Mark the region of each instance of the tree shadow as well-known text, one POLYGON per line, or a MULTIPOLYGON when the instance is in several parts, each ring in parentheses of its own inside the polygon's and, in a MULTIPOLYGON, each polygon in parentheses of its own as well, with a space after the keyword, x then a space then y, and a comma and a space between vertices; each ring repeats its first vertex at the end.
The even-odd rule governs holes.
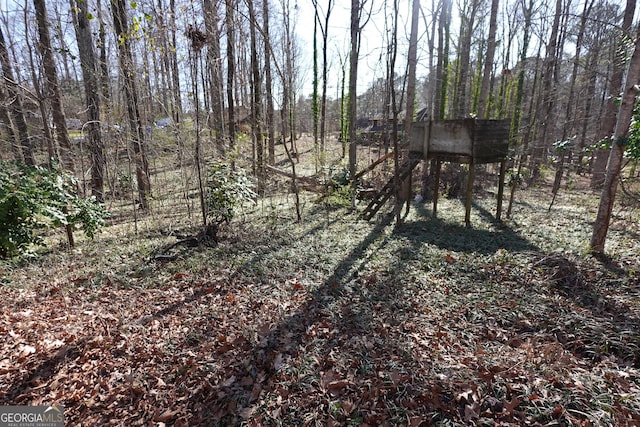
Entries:
MULTIPOLYGON (((341 351, 347 343, 359 340, 373 327, 370 316, 357 300, 358 289, 367 288, 371 298, 383 305, 388 304, 384 297, 390 290, 382 290, 383 282, 374 278, 375 274, 367 271, 371 253, 384 248, 390 237, 382 232, 391 224, 391 214, 373 227, 370 231, 339 263, 328 278, 310 294, 306 302, 297 310, 274 325, 254 343, 242 341, 241 355, 242 363, 230 366, 235 380, 202 395, 193 401, 195 411, 198 415, 193 421, 197 423, 209 423, 213 420, 237 420, 239 406, 255 408, 260 391, 265 387, 271 392, 277 392, 274 379, 281 373, 283 360, 295 360, 307 346, 315 346, 307 342, 316 334, 326 336, 315 350, 316 365, 312 369, 316 388, 341 387, 343 383, 333 381, 332 364, 329 360, 333 351, 341 351), (344 296, 350 293, 355 296, 351 304, 344 305, 344 296)), ((390 338, 384 345, 395 348, 394 340, 390 338)))
POLYGON ((403 224, 398 233, 410 239, 419 243, 434 245, 442 249, 460 252, 476 252, 484 254, 491 254, 500 249, 512 251, 539 251, 538 247, 503 223, 495 220, 493 216, 486 210, 478 207, 484 217, 491 223, 495 225, 495 230, 466 227, 462 224, 451 223, 439 217, 433 217, 432 213, 426 209, 423 204, 419 204, 416 208, 419 217, 427 217, 423 220, 409 221, 403 224))
MULTIPOLYGON (((599 360, 609 355, 615 356, 621 365, 630 365, 640 368, 640 317, 632 312, 631 308, 626 303, 618 301, 602 291, 598 282, 603 279, 594 279, 595 275, 589 266, 581 265, 574 260, 561 255, 548 255, 540 254, 534 265, 544 271, 548 276, 551 288, 556 292, 579 306, 589 310, 593 318, 581 325, 586 333, 582 337, 582 342, 572 349, 594 360, 599 360)), ((622 282, 623 278, 628 277, 629 272, 607 259, 592 257, 614 277, 608 279, 622 282)))

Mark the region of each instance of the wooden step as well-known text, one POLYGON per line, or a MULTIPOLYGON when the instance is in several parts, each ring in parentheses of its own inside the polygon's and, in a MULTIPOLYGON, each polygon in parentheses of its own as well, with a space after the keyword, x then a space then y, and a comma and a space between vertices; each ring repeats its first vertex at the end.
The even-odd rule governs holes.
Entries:
MULTIPOLYGON (((375 196, 370 202, 361 215, 361 218, 369 221, 395 192, 395 178, 393 175, 391 178, 375 196)), ((415 167, 419 164, 421 159, 411 156, 399 167, 399 180, 401 182, 408 178, 415 167)))

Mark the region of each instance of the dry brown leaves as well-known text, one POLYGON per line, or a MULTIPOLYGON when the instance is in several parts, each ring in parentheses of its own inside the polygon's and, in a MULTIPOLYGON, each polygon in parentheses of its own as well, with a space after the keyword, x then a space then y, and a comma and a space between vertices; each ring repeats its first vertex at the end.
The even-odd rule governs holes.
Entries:
MULTIPOLYGON (((370 426, 483 425, 639 425, 640 380, 633 337, 624 337, 624 330, 637 330, 637 308, 620 305, 604 285, 623 276, 594 275, 583 265, 538 254, 526 254, 507 262, 504 250, 489 254, 465 253, 448 248, 432 258, 424 243, 391 236, 375 228, 368 237, 334 244, 302 233, 288 244, 308 253, 296 260, 287 245, 262 251, 257 247, 246 253, 226 253, 229 269, 206 263, 223 253, 201 252, 203 267, 198 271, 170 272, 171 265, 157 265, 143 281, 129 286, 106 280, 88 287, 69 269, 53 282, 23 287, 2 287, 0 324, 0 403, 18 405, 63 404, 69 425, 185 426, 206 425, 347 425, 370 426), (570 294, 575 284, 602 297, 600 312, 588 295, 570 294), (269 255, 280 268, 261 268, 269 255), (416 245, 416 255, 405 251, 408 244, 416 245), (335 258, 322 258, 330 250, 335 258)), ((345 229, 330 229, 326 232, 339 236, 345 229)))

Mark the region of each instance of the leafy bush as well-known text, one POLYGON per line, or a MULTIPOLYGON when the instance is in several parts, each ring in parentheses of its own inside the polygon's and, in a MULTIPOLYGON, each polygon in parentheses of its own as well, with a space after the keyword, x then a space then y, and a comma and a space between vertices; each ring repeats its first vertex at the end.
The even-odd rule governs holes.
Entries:
POLYGON ((107 215, 106 209, 93 198, 81 199, 76 193, 75 179, 55 168, 51 170, 39 167, 32 168, 12 163, 0 162, 0 258, 7 258, 27 254, 32 246, 44 246, 44 241, 39 232, 65 225, 79 226, 88 237, 93 237, 96 231, 105 224, 104 219, 107 215))
POLYGON ((233 170, 228 164, 217 162, 210 166, 206 182, 207 192, 206 202, 207 206, 207 215, 212 222, 218 224, 231 221, 234 216, 236 211, 243 203, 247 202, 254 203, 257 196, 253 189, 254 185, 251 181, 241 169, 237 169, 233 170))
POLYGON ((350 207, 352 203, 353 189, 349 171, 347 168, 344 167, 332 174, 327 187, 327 195, 324 201, 327 206, 333 208, 339 208, 350 207))

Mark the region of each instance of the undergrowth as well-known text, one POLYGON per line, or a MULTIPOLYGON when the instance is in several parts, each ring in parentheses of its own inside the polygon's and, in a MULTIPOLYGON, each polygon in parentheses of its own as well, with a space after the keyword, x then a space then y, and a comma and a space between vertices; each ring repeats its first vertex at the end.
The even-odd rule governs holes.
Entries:
POLYGON ((543 187, 521 192, 511 218, 499 223, 493 219, 494 200, 475 200, 470 228, 464 227, 464 206, 457 200, 441 200, 437 218, 425 204, 414 204, 402 226, 395 226, 388 216, 372 222, 359 221, 356 212, 306 200, 303 223, 296 223, 287 200, 264 200, 221 229, 219 244, 213 248, 183 248, 175 260, 165 263, 149 261, 154 249, 174 240, 176 231, 190 226, 175 224, 172 229, 140 223, 138 237, 127 232, 127 224, 117 224, 71 251, 55 246, 37 260, 22 265, 3 263, 1 332, 13 338, 3 342, 0 360, 0 401, 4 404, 64 404, 68 422, 75 425, 101 424, 118 419, 124 426, 151 422, 175 425, 637 425, 640 421, 640 275, 637 210, 618 211, 609 234, 609 259, 598 260, 586 254, 597 198, 580 192, 563 194, 549 213, 543 187))

